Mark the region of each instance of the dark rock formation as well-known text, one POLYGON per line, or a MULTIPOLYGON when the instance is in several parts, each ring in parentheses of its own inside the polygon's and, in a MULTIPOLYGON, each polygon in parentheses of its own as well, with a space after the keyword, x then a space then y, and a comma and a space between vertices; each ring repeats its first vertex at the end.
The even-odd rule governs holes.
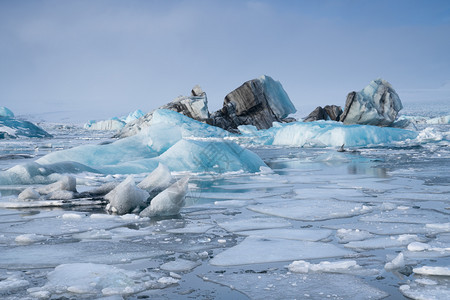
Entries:
POLYGON ((289 114, 297 112, 296 110, 280 83, 267 76, 262 77, 248 81, 228 94, 224 100, 223 108, 212 114, 211 119, 211 124, 233 132, 238 132, 237 127, 241 125, 252 125, 259 129, 266 129, 272 127, 272 122, 285 122, 284 120, 289 114))
POLYGON ((328 105, 323 108, 319 106, 304 119, 304 122, 308 122, 320 120, 328 120, 339 121, 339 118, 342 113, 342 110, 340 106, 332 105, 328 105))
POLYGON ((399 111, 403 108, 401 101, 398 95, 389 83, 382 79, 378 79, 371 82, 369 85, 359 92, 354 91, 348 94, 344 111, 340 118, 341 121, 345 124, 357 124, 383 126, 391 126, 395 120, 399 111))
MULTIPOLYGON (((266 129, 272 127, 272 122, 292 122, 296 120, 292 118, 288 118, 288 115, 296 112, 295 108, 281 84, 268 76, 261 76, 260 78, 251 80, 246 82, 241 86, 228 94, 225 98, 223 108, 210 115, 208 109, 206 93, 198 86, 193 87, 190 97, 181 96, 169 103, 159 108, 172 110, 183 114, 193 119, 217 126, 232 132, 239 132, 237 127, 241 125, 253 125, 258 129, 266 129)), ((137 133, 142 129, 149 126, 154 110, 139 119, 128 123, 115 137, 121 138, 133 135, 137 133)))

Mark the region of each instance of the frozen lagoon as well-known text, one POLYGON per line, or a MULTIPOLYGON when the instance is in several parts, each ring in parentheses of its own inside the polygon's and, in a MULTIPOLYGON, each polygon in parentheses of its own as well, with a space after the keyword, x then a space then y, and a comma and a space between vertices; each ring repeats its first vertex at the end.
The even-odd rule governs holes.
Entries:
MULTIPOLYGON (((222 174, 214 173, 191 173, 187 205, 176 218, 157 219, 141 218, 135 215, 116 216, 105 214, 104 206, 87 201, 76 207, 70 202, 55 202, 47 204, 60 207, 35 207, 0 210, 0 296, 5 299, 74 298, 143 299, 147 298, 168 299, 203 298, 228 299, 267 298, 298 299, 399 299, 404 295, 411 298, 444 299, 449 295, 450 241, 449 134, 447 125, 435 125, 432 129, 420 128, 424 143, 357 148, 357 152, 336 152, 336 147, 312 148, 255 145, 250 147, 270 168, 257 173, 234 172, 222 174)), ((9 155, 0 161, 2 169, 33 160, 49 152, 88 143, 98 144, 107 140, 108 134, 53 127, 48 131, 58 138, 48 140, 2 141, 2 155, 9 155)), ((82 173, 77 175, 78 190, 82 191, 112 180, 122 181, 126 175, 105 175, 82 173)), ((2 186, 1 206, 14 206, 16 194, 25 186, 2 186)))

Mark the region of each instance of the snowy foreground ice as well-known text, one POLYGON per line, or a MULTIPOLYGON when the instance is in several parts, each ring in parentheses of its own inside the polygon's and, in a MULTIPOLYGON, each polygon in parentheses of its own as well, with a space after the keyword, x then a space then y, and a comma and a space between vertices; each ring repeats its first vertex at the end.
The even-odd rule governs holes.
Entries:
MULTIPOLYGON (((250 299, 450 299, 450 222, 449 125, 418 124, 415 131, 323 122, 279 124, 269 130, 257 131, 248 126, 241 128, 241 137, 191 120, 171 111, 157 111, 149 130, 129 138, 115 141, 98 132, 72 127, 51 126, 44 128, 56 138, 42 140, 8 141, 1 144, 0 205, 0 298, 5 299, 250 299), (68 196, 94 190, 115 189, 120 182, 130 192, 144 199, 153 192, 156 178, 161 178, 161 191, 178 179, 182 182, 172 190, 188 190, 186 199, 172 198, 186 203, 177 216, 153 217, 152 212, 167 209, 158 201, 145 213, 108 214, 105 209, 106 201, 101 197, 72 198, 68 196), (162 166, 155 176, 147 177, 161 162, 171 173, 162 166), (342 143, 347 151, 337 152, 342 143), (46 185, 64 178, 58 185, 46 185)), ((109 199, 119 199, 113 193, 109 199)))

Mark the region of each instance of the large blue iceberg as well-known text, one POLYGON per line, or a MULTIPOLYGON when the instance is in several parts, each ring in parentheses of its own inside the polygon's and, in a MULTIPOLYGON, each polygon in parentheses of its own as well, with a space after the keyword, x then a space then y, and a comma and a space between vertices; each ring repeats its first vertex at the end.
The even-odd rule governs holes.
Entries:
POLYGON ((17 138, 21 137, 38 138, 48 138, 53 136, 51 135, 41 128, 30 122, 22 120, 16 119, 12 111, 5 107, 0 107, 0 139, 17 138))

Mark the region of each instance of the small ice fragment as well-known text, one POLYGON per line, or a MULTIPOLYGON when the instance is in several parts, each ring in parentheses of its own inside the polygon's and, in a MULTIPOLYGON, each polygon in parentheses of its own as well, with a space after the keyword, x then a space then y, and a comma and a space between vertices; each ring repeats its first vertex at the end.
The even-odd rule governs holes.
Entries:
POLYGON ((147 191, 148 193, 152 194, 152 192, 156 193, 160 192, 169 187, 172 180, 172 177, 170 171, 166 165, 159 163, 158 167, 139 183, 137 187, 147 191))
POLYGON ((82 217, 82 215, 74 213, 66 213, 62 215, 62 219, 67 220, 80 220, 82 217))
POLYGON ((437 267, 427 266, 423 266, 418 268, 413 268, 413 272, 417 274, 425 275, 442 276, 450 276, 450 267, 437 267))
POLYGON ((105 196, 106 200, 110 201, 112 211, 113 207, 119 215, 127 214, 131 212, 138 207, 145 205, 146 202, 149 196, 147 192, 139 188, 135 185, 133 176, 128 176, 126 180, 121 183, 114 189, 105 196))
POLYGON ((409 251, 413 251, 415 252, 427 250, 431 248, 432 247, 428 244, 419 242, 411 242, 407 247, 407 248, 409 251))
POLYGON ((33 234, 22 234, 24 235, 20 235, 15 238, 15 242, 18 244, 26 245, 41 241, 43 241, 47 239, 45 236, 33 234))
POLYGON ((189 271, 200 265, 200 263, 198 262, 188 260, 180 259, 176 259, 178 260, 168 262, 163 264, 160 268, 163 270, 175 272, 182 272, 189 271))
POLYGON ((399 253, 391 262, 386 263, 384 267, 386 271, 391 271, 397 269, 399 269, 405 266, 405 262, 403 253, 399 253))
POLYGON ((40 198, 40 194, 34 189, 30 187, 28 187, 18 195, 18 199, 21 200, 35 200, 40 198))
POLYGON ((38 192, 42 195, 46 195, 56 191, 64 191, 77 192, 76 187, 76 181, 75 177, 66 175, 68 176, 63 176, 60 180, 56 182, 40 188, 39 187, 38 192))
POLYGON ((184 177, 176 182, 152 199, 150 205, 140 213, 140 217, 165 216, 177 215, 185 203, 185 197, 188 190, 188 185, 189 177, 184 177))

